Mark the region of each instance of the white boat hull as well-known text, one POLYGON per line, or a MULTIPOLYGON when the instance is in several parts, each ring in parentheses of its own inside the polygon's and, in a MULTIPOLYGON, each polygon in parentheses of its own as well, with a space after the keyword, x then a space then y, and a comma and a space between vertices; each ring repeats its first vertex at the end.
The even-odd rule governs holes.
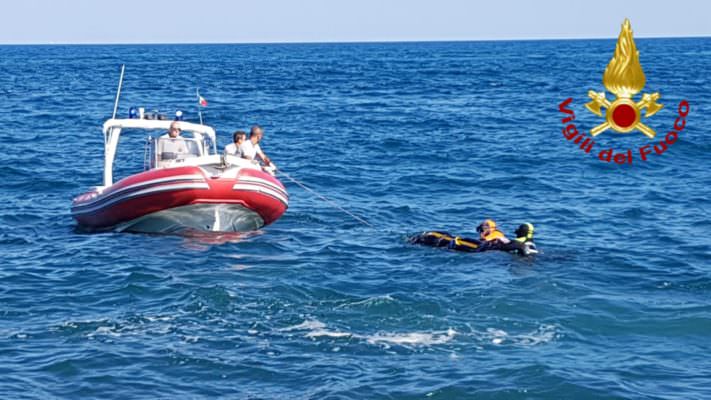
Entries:
POLYGON ((240 232, 256 230, 264 226, 264 221, 259 214, 238 204, 192 204, 154 212, 116 226, 115 231, 170 234, 179 234, 188 231, 240 232))

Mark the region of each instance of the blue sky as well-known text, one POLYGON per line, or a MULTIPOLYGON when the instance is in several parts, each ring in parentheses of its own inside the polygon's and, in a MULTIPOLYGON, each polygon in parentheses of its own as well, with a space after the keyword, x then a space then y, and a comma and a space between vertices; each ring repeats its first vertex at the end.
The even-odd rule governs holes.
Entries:
POLYGON ((623 18, 630 17, 636 37, 711 36, 711 1, 653 1, 595 0, 591 1, 559 0, 519 1, 507 0, 484 1, 446 0, 359 0, 355 1, 299 0, 292 1, 262 0, 236 1, 218 0, 127 0, 111 2, 98 0, 5 0, 2 5, 0 29, 0 44, 52 43, 223 43, 448 40, 460 40, 616 37, 623 18))

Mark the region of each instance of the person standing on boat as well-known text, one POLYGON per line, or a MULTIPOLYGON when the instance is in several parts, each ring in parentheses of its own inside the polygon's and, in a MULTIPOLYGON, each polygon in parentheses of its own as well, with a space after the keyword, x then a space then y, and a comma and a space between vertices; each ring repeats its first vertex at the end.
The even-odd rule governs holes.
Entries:
POLYGON ((259 143, 263 137, 263 129, 258 125, 253 125, 250 131, 250 136, 249 140, 244 141, 240 146, 243 154, 243 157, 250 160, 256 160, 256 156, 260 158, 265 166, 269 166, 271 163, 270 159, 264 154, 259 145, 259 143))
POLYGON ((161 136, 161 160, 173 160, 178 158, 182 155, 184 156, 188 151, 184 138, 180 135, 181 129, 178 121, 173 121, 170 126, 168 133, 161 136))
POLYGON ((246 140, 246 132, 242 131, 235 131, 233 134, 233 143, 229 144, 225 147, 225 154, 232 155, 239 157, 244 157, 244 153, 241 146, 246 140))

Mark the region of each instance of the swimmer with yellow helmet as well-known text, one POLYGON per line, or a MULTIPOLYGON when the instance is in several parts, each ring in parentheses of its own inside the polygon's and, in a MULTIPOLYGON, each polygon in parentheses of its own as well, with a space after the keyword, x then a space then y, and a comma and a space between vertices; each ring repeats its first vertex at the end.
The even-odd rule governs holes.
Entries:
POLYGON ((480 240, 483 242, 490 242, 499 241, 503 243, 509 243, 509 239, 500 231, 497 228, 495 221, 491 219, 488 219, 484 221, 477 227, 477 231, 480 235, 480 240))
POLYGON ((500 231, 497 228, 495 221, 487 219, 476 228, 480 238, 476 239, 450 235, 448 232, 436 231, 430 231, 421 233, 410 238, 410 242, 414 244, 420 244, 435 247, 446 247, 453 250, 468 252, 480 252, 492 250, 508 251, 519 255, 526 256, 539 253, 533 241, 533 225, 529 223, 521 224, 515 232, 516 239, 510 240, 500 231))

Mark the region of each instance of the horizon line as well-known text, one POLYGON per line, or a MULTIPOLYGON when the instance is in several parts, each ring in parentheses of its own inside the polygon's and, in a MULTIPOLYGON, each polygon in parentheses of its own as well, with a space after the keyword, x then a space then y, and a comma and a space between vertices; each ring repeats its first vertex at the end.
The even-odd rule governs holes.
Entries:
MULTIPOLYGON (((332 41, 272 41, 216 42, 202 42, 198 41, 192 42, 38 42, 16 43, 0 43, 0 46, 50 46, 113 45, 256 45, 301 44, 376 44, 399 43, 436 43, 459 42, 505 42, 528 41, 551 41, 596 40, 617 40, 617 36, 612 37, 576 37, 504 38, 455 39, 415 39, 393 40, 354 40, 332 41)), ((690 39, 711 38, 711 35, 692 36, 643 36, 635 37, 636 40, 653 39, 690 39)))

